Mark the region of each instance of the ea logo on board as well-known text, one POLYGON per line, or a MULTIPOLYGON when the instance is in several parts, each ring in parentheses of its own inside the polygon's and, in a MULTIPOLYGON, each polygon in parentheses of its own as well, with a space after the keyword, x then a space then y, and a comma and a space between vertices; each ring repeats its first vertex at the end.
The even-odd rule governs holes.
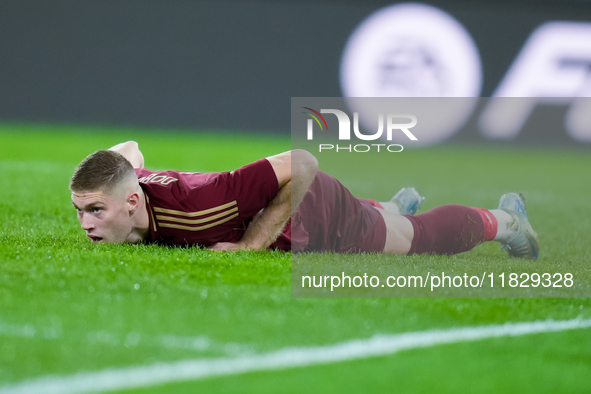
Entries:
POLYGON ((490 139, 511 140, 518 135, 538 104, 553 105, 569 105, 564 121, 566 132, 576 141, 587 143, 591 142, 591 69, 591 23, 553 21, 544 23, 533 32, 524 45, 522 49, 484 109, 479 120, 482 134, 490 139), (511 97, 518 99, 505 99, 511 97))
MULTIPOLYGON (((417 3, 403 3, 380 9, 363 21, 356 29, 347 42, 341 62, 340 79, 344 97, 479 97, 482 85, 482 70, 478 49, 468 31, 449 14, 435 7, 417 3)), ((423 120, 415 128, 421 145, 434 144, 447 139, 466 122, 478 100, 438 100, 446 106, 438 109, 436 118, 425 108, 421 109, 421 100, 409 100, 408 107, 397 109, 414 114, 423 120)), ((376 114, 387 112, 387 108, 355 107, 368 101, 347 100, 351 110, 366 115, 360 119, 363 127, 374 128, 376 114)))

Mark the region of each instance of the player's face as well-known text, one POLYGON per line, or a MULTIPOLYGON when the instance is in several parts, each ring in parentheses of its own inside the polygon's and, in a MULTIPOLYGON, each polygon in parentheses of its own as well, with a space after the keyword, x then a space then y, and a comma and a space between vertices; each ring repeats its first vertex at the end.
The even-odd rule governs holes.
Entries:
POLYGON ((107 194, 100 191, 93 192, 72 192, 72 202, 77 211, 78 219, 82 227, 86 232, 87 236, 94 242, 120 243, 127 241, 132 230, 132 226, 130 217, 129 206, 125 198, 107 194))

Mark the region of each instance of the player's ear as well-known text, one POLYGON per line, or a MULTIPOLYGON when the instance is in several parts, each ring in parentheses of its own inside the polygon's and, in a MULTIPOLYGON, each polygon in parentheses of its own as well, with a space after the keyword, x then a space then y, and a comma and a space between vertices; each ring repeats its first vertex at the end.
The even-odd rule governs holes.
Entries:
POLYGON ((140 205, 140 197, 139 193, 136 191, 129 194, 127 200, 128 210, 130 214, 132 214, 136 211, 137 211, 140 205))

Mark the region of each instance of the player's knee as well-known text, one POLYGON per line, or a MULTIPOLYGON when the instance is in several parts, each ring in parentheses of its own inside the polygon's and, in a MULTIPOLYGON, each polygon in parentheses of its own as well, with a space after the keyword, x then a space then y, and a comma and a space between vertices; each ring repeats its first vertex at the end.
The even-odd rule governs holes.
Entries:
POLYGON ((379 210, 384 219, 387 229, 386 242, 384 252, 388 253, 404 255, 408 253, 411 247, 414 235, 414 230, 411 221, 403 216, 382 210, 379 210))

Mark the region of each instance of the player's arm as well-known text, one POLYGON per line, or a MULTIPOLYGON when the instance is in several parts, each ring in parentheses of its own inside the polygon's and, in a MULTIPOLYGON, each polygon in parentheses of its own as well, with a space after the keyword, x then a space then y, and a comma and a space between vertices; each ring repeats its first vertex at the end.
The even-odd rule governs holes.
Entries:
POLYGON ((144 168, 144 159, 143 155, 139 149, 138 143, 134 141, 127 141, 114 146, 109 149, 110 150, 118 152, 122 155, 131 163, 134 168, 144 168))
POLYGON ((241 249, 254 250, 266 249, 278 238, 291 215, 297 208, 313 181, 318 168, 318 164, 316 158, 308 152, 303 150, 293 150, 267 158, 273 169, 277 178, 279 189, 277 194, 267 207, 260 211, 253 219, 239 243, 220 243, 213 245, 210 249, 223 250, 241 249))

